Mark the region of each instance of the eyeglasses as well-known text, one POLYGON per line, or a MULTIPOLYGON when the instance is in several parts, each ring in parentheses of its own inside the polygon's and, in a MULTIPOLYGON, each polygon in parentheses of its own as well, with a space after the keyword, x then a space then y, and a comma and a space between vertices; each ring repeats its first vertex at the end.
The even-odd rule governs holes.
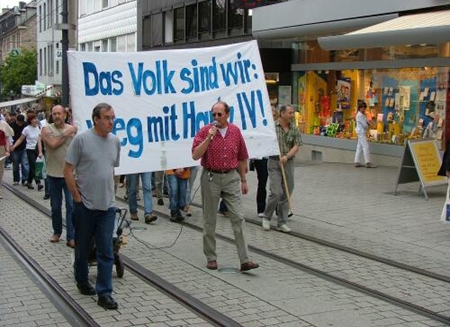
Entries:
POLYGON ((218 112, 220 113, 213 113, 213 117, 219 116, 217 117, 222 117, 222 113, 218 112))
POLYGON ((104 116, 103 119, 108 122, 113 122, 115 120, 115 116, 104 116))

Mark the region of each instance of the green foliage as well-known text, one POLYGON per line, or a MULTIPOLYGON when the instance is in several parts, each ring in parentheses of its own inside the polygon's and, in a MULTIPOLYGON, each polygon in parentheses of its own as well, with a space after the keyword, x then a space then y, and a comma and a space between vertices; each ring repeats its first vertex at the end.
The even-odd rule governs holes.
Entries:
POLYGON ((9 55, 0 67, 0 79, 3 85, 3 89, 2 96, 8 96, 12 90, 12 92, 17 95, 21 94, 21 89, 22 85, 34 85, 37 78, 37 54, 36 50, 29 50, 23 49, 19 55, 9 55))

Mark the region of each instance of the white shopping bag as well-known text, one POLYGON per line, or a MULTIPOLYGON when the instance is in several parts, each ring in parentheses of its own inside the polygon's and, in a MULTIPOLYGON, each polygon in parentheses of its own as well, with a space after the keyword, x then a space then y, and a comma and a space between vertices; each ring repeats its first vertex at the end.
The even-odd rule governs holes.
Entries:
POLYGON ((448 185, 446 197, 446 202, 445 200, 444 206, 442 211, 440 220, 447 223, 450 223, 450 178, 448 181, 448 185))

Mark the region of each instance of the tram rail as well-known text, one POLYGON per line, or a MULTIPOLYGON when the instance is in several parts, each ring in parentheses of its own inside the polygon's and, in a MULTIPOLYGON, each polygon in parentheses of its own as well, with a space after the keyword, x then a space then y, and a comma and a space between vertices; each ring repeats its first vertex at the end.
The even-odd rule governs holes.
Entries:
MULTIPOLYGON (((125 268, 145 282, 149 284, 176 301, 197 315, 210 323, 214 326, 223 327, 238 327, 243 325, 214 309, 173 285, 144 267, 135 262, 122 254, 121 255, 125 268)), ((44 279, 46 283, 60 298, 64 300, 68 307, 67 311, 73 311, 82 323, 80 324, 73 324, 73 326, 99 326, 86 311, 82 309, 58 283, 48 274, 22 249, 18 245, 10 235, 0 227, 0 233, 17 252, 33 269, 33 271, 44 279)), ((24 201, 51 219, 51 214, 50 210, 11 185, 3 182, 3 186, 24 201)))
MULTIPOLYGON (((304 264, 250 245, 249 249, 258 254, 310 274, 365 294, 431 319, 450 325, 450 317, 429 309, 423 306, 414 303, 361 284, 341 277, 336 276, 331 273, 316 268, 310 265, 304 264)), ((124 257, 124 262, 128 270, 139 275, 139 277, 147 281, 152 278, 152 273, 129 258, 124 257)), ((412 269, 407 265, 403 267, 378 260, 376 256, 372 258, 362 255, 361 258, 368 259, 416 274, 442 282, 449 283, 446 279, 435 278, 433 274, 423 274, 419 271, 412 269)), ((214 310, 211 314, 206 312, 204 317, 211 316, 207 320, 216 325, 221 326, 234 326, 232 323, 234 322, 236 327, 240 325, 237 322, 226 320, 229 318, 214 310), (210 318, 214 315, 214 319, 210 318), (221 319, 216 318, 221 316, 221 319)), ((175 297, 178 302, 198 302, 200 309, 204 304, 187 294, 180 293, 175 297)), ((152 282, 153 285, 165 292, 171 292, 164 283, 162 279, 152 282)), ((202 227, 190 222, 184 222, 183 225, 200 232, 202 231, 202 227)), ((300 233, 294 233, 290 235, 279 234, 283 237, 289 237, 300 238, 314 242, 310 239, 302 238, 300 233)), ((234 243, 234 240, 224 235, 217 234, 218 238, 229 243, 234 243)), ((5 186, 16 194, 17 190, 13 187, 4 183, 5 186)), ((162 212, 158 212, 159 216, 168 219, 168 215, 162 212)), ((331 247, 338 251, 351 252, 343 250, 338 247, 331 247)), ((49 215, 49 210, 41 208, 43 212, 47 211, 46 215, 49 215)), ((320 242, 315 242, 322 246, 331 246, 328 244, 320 244, 320 242)), ((358 251, 353 251, 352 255, 358 256, 358 251)), ((196 308, 191 308, 195 313, 200 311, 196 308)), ((40 205, 32 200, 31 203, 38 204, 37 209, 40 205)), ((23 195, 24 199, 28 196, 23 195)))

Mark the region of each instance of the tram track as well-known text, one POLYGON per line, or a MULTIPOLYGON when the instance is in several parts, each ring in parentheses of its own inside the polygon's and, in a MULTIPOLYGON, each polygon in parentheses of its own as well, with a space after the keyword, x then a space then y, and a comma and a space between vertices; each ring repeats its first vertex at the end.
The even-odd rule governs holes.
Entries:
MULTIPOLYGON (((349 279, 340 277, 319 269, 314 268, 310 265, 304 264, 298 262, 262 249, 256 246, 248 245, 248 249, 258 254, 321 278, 376 298, 413 312, 420 314, 437 321, 450 325, 450 316, 444 315, 424 307, 377 290, 349 280, 349 279)), ((450 289, 450 278, 446 276, 438 274, 422 269, 368 253, 323 240, 302 233, 294 232, 294 231, 285 236, 304 240, 310 242, 352 255, 380 263, 388 266, 449 284, 450 289)), ((196 230, 201 233, 203 231, 202 227, 190 222, 184 221, 182 224, 196 230)), ((216 237, 231 244, 234 244, 234 239, 216 232, 216 237)), ((260 222, 254 219, 248 219, 246 216, 246 221, 254 225, 260 226, 260 222)), ((159 216, 169 219, 169 215, 155 209, 159 216)), ((194 204, 195 207, 201 208, 199 204, 194 204)), ((123 202, 122 198, 116 198, 123 202)), ((142 209, 142 205, 137 205, 142 209)))
MULTIPOLYGON (((450 317, 435 311, 428 309, 428 308, 375 289, 336 275, 303 263, 290 259, 285 256, 279 255, 270 251, 266 251, 256 246, 249 245, 249 249, 253 252, 265 257, 318 277, 325 280, 341 285, 345 287, 362 293, 418 314, 425 317, 450 325, 450 317)), ((124 256, 124 261, 128 270, 133 271, 133 273, 139 273, 139 269, 143 275, 141 278, 146 278, 147 270, 138 264, 134 267, 134 261, 124 256)), ((198 224, 190 222, 185 222, 182 224, 201 233, 202 229, 198 224)), ((230 243, 234 243, 233 239, 224 235, 217 234, 217 238, 230 243)), ((448 284, 448 281, 433 277, 428 274, 421 274, 422 276, 443 282, 448 284)), ((277 234, 285 236, 281 237, 300 238, 295 232, 293 235, 277 234)), ((159 217, 170 218, 166 213, 157 211, 159 217)), ((402 267, 402 269, 415 274, 421 273, 406 269, 402 267)), ((377 259, 369 258, 362 256, 366 259, 375 261, 377 259)), ((393 268, 401 268, 395 265, 389 265, 393 268)), ((183 301, 183 295, 176 301, 183 301)), ((13 190, 13 187, 6 185, 7 188, 13 190)), ((222 326, 234 326, 226 323, 222 326)), ((221 322, 214 322, 219 326, 221 322)), ((384 262, 376 261, 383 264, 388 264, 384 262)), ((322 247, 327 244, 320 244, 322 247)), ((355 256, 358 254, 350 253, 355 256)), ((334 248, 337 252, 339 249, 334 248)), ((215 318, 218 315, 214 314, 215 318)))
MULTIPOLYGON (((148 269, 145 268, 126 256, 122 254, 121 255, 125 268, 140 279, 159 290, 162 293, 181 304, 188 309, 214 326, 223 327, 238 327, 242 325, 225 315, 212 308, 189 294, 176 287, 148 269)), ((10 246, 14 248, 17 256, 26 261, 32 269, 33 274, 38 275, 53 292, 66 303, 66 311, 75 313, 78 323, 73 324, 73 326, 99 326, 91 316, 71 297, 57 282, 24 251, 4 229, 0 227, 0 233, 10 246)), ((50 210, 25 194, 18 189, 4 182, 3 186, 23 201, 30 205, 51 219, 51 214, 50 210)), ((68 317, 72 316, 68 313, 68 317)))

